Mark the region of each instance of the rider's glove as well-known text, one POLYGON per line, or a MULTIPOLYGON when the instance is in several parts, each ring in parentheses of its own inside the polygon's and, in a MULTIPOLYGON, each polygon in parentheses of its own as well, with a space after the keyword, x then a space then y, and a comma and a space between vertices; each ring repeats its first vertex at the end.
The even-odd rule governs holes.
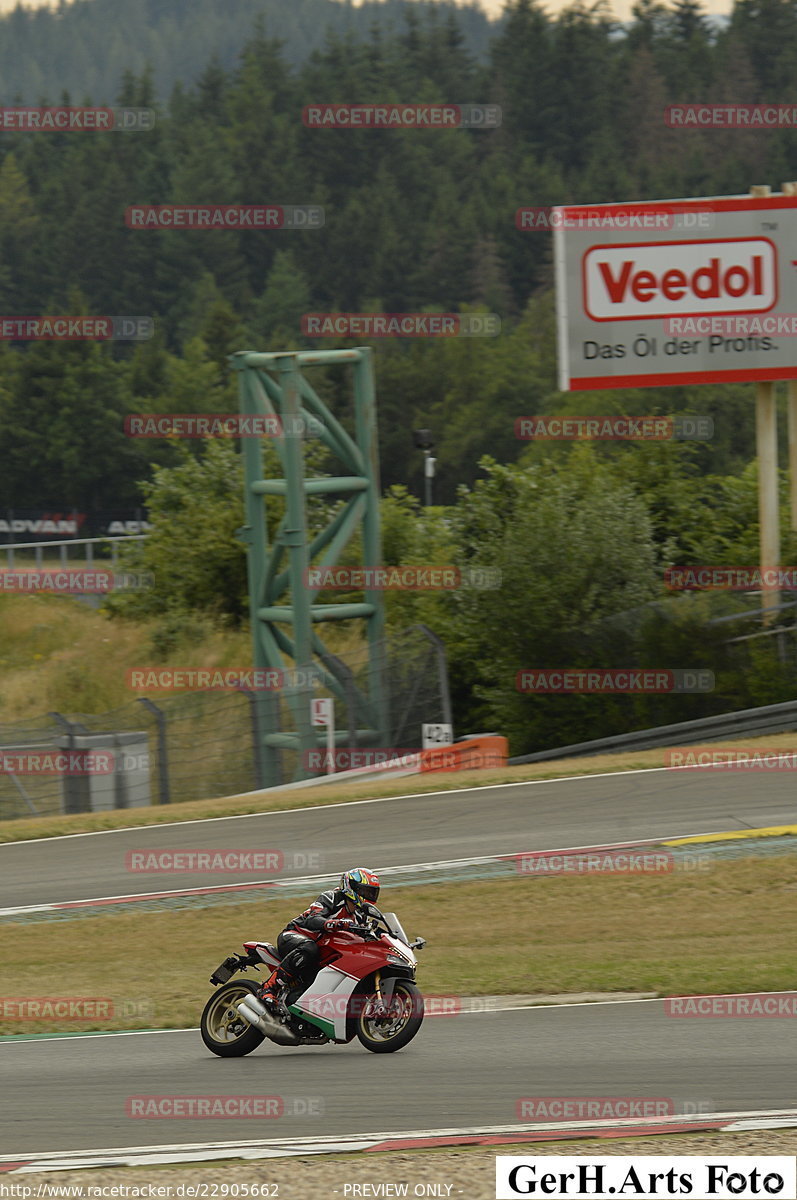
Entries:
POLYGON ((325 931, 332 932, 339 930, 350 930, 355 926, 355 922, 351 920, 343 918, 333 918, 325 921, 324 926, 325 931))

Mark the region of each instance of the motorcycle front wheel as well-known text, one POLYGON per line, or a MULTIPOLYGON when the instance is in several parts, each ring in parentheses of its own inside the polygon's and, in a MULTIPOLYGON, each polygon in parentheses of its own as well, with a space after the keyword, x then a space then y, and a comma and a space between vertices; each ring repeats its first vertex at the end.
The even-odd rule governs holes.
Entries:
POLYGON ((253 982, 238 979, 230 982, 217 989, 210 997, 203 1011, 200 1022, 200 1030, 203 1042, 215 1054, 222 1057, 244 1056, 258 1047, 263 1042, 265 1034, 247 1022, 238 1012, 235 1006, 249 994, 257 992, 259 986, 253 982))
POLYGON ((375 1053, 389 1053, 402 1049, 415 1037, 423 1021, 424 1005, 422 994, 416 984, 409 980, 401 979, 396 981, 387 1016, 379 1017, 372 1014, 371 1000, 376 1001, 376 996, 369 996, 357 1018, 356 1031, 362 1046, 375 1053))

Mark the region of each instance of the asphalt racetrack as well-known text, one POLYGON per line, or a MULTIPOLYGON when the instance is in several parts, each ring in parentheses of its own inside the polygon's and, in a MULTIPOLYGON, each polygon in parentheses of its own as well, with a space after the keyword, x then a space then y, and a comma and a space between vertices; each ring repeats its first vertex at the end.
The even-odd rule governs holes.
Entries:
POLYGON ((373 1055, 358 1045, 282 1049, 266 1043, 247 1058, 222 1060, 207 1052, 197 1030, 3 1043, 0 1058, 0 1123, 3 1155, 141 1145, 155 1146, 258 1138, 305 1137, 505 1124, 530 1120, 517 1111, 520 1100, 543 1097, 647 1097, 672 1106, 672 1112, 749 1111, 793 1107, 797 1093, 793 1066, 797 1045, 795 1022, 786 1020, 681 1019, 665 1016, 663 1000, 533 1008, 427 1019, 413 1044, 393 1055, 373 1055), (126 1115, 130 1097, 280 1095, 288 1111, 272 1119, 141 1119, 126 1115))
MULTIPOLYGON (((793 1020, 677 1019, 666 1015, 663 1000, 504 1010, 427 1018, 415 1042, 395 1055, 371 1055, 358 1044, 288 1049, 267 1042, 246 1059, 219 1060, 205 1049, 197 1030, 3 1041, 0 1056, 0 1154, 12 1154, 259 1138, 303 1137, 508 1124, 535 1119, 518 1107, 524 1097, 643 1097, 656 1099, 671 1112, 751 1112, 797 1107, 793 1065, 797 1042, 793 1020), (284 1097, 285 1110, 273 1119, 142 1119, 127 1115, 131 1097, 264 1095, 284 1097)), ((276 848, 288 854, 321 853, 321 869, 298 867, 275 878, 329 873, 360 862, 374 868, 543 849, 566 848, 785 824, 794 821, 794 786, 788 774, 755 775, 658 770, 420 796, 0 846, 0 907, 66 901, 252 880, 251 876, 131 874, 124 862, 128 850, 276 848)), ((57 978, 57 931, 53 928, 53 971, 57 978)))
POLYGON ((789 772, 758 774, 664 769, 451 792, 353 804, 0 845, 0 908, 147 893, 182 888, 337 874, 345 866, 385 867, 554 848, 565 848, 783 824, 795 821, 794 785, 789 772), (299 865, 274 874, 140 873, 126 867, 128 851, 256 849, 277 850, 299 865))

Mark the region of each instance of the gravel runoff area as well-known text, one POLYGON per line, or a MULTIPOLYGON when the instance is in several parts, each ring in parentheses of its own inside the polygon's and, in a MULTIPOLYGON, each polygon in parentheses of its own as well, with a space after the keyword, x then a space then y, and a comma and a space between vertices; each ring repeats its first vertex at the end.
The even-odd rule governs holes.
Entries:
MULTIPOLYGON (((530 1143, 508 1146, 297 1157, 185 1167, 145 1167, 21 1174, 0 1176, 0 1199, 23 1200, 27 1196, 47 1200, 70 1197, 74 1200, 145 1200, 150 1194, 163 1200, 182 1200, 193 1195, 198 1200, 242 1200, 265 1195, 264 1184, 269 1184, 268 1195, 279 1200, 344 1200, 348 1197, 396 1196, 396 1189, 385 1190, 384 1185, 407 1183, 406 1197, 464 1197, 468 1200, 495 1200, 495 1155, 641 1156, 646 1155, 794 1155, 797 1151, 797 1129, 734 1133, 698 1133, 683 1135, 530 1143), (149 1188, 170 1188, 152 1193, 149 1188), (27 1186, 32 1191, 11 1190, 27 1186)), ((689 1200, 705 1200, 697 1195, 689 1200)))

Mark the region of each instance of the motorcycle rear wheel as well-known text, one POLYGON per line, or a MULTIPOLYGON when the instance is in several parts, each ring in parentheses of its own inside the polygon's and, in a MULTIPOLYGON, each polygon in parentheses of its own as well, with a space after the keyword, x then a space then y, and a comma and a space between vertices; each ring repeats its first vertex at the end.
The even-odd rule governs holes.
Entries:
POLYGON ((261 1031, 244 1020, 234 1006, 243 1000, 246 995, 257 992, 259 986, 251 981, 239 979, 229 982, 216 990, 210 997, 203 1011, 200 1022, 200 1030, 203 1042, 213 1053, 221 1057, 233 1057, 244 1056, 258 1047, 264 1040, 265 1036, 261 1031))
POLYGON ((356 1027, 357 1037, 365 1048, 374 1053, 388 1053, 400 1050, 415 1037, 423 1021, 424 1011, 423 996, 415 983, 404 978, 396 981, 387 1018, 378 1018, 368 1015, 369 1004, 365 1004, 357 1018, 356 1027))

